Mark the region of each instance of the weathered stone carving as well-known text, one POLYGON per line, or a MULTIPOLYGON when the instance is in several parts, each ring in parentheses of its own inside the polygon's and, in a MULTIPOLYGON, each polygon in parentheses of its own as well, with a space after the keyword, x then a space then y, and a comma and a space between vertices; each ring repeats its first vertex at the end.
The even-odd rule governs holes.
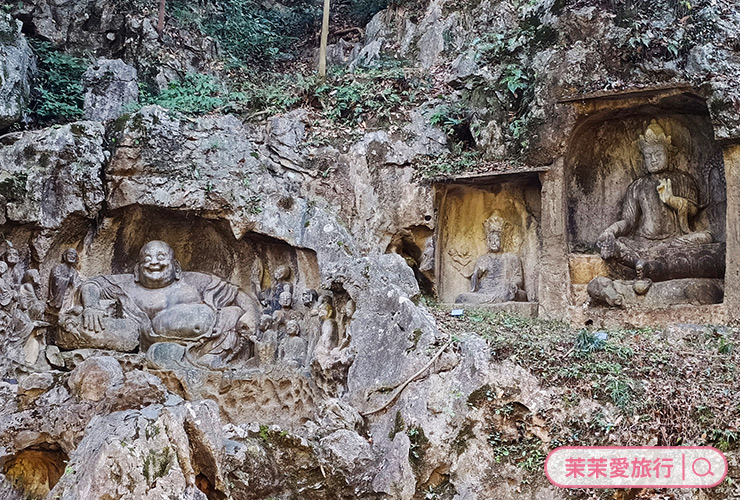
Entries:
POLYGON ((597 277, 590 281, 587 290, 593 304, 615 307, 626 307, 632 305, 638 305, 655 308, 683 304, 703 305, 721 302, 723 298, 723 289, 721 280, 705 278, 686 278, 653 283, 648 290, 640 287, 640 279, 634 282, 623 280, 612 280, 606 277, 597 277))
POLYGON ((349 347, 350 335, 348 327, 355 313, 355 301, 349 297, 340 311, 336 311, 337 299, 330 291, 321 295, 316 309, 321 324, 319 337, 315 346, 311 363, 312 372, 317 385, 329 394, 339 394, 343 392, 348 370, 354 359, 354 352, 349 347), (337 319, 338 312, 341 320, 342 329, 340 331, 340 323, 337 319))
POLYGON ((151 241, 142 247, 133 274, 99 276, 84 282, 77 291, 78 305, 61 313, 59 322, 61 327, 57 341, 60 347, 68 349, 88 347, 128 351, 135 349, 141 343, 142 350, 148 350, 149 359, 157 362, 164 358, 180 356, 193 364, 208 368, 220 368, 241 353, 247 333, 254 331, 257 325, 258 305, 256 299, 234 285, 213 275, 197 272, 183 272, 170 245, 161 241, 151 241))
POLYGON ((300 336, 301 331, 298 322, 294 320, 289 320, 286 325, 286 337, 281 340, 278 350, 278 356, 286 365, 299 368, 304 366, 307 354, 308 344, 306 340, 300 336))
POLYGON ((63 253, 61 263, 54 267, 49 276, 49 290, 47 304, 47 312, 54 317, 58 316, 60 310, 67 301, 68 304, 73 291, 79 284, 79 274, 77 270, 78 258, 78 252, 73 248, 69 248, 63 253))
POLYGON ((40 290, 41 282, 38 270, 34 269, 29 269, 24 274, 18 295, 18 302, 20 309, 27 313, 30 319, 35 320, 43 320, 45 308, 43 301, 40 298, 40 290))
POLYGON ((16 293, 13 286, 5 277, 8 270, 8 266, 6 262, 0 260, 0 308, 7 311, 11 303, 16 298, 16 293))
POLYGON ((495 212, 483 224, 487 240, 489 252, 478 258, 470 278, 470 292, 459 294, 455 301, 457 303, 480 304, 487 303, 497 303, 511 301, 526 301, 526 294, 523 289, 523 277, 521 263, 519 256, 513 253, 501 253, 503 236, 511 230, 510 223, 495 212))
POLYGON ((307 309, 311 309, 318 299, 318 293, 313 289, 308 289, 303 291, 302 296, 302 303, 307 309))
POLYGON ((332 296, 325 294, 319 298, 318 309, 318 315, 321 322, 321 329, 319 338, 315 350, 315 356, 318 358, 327 355, 339 343, 339 331, 337 322, 335 316, 333 301, 332 296))
POLYGON ((281 265, 276 268, 273 275, 274 281, 274 285, 262 292, 259 297, 261 302, 264 307, 263 313, 270 314, 282 308, 280 301, 281 294, 286 292, 290 295, 292 303, 292 292, 293 286, 290 280, 292 273, 291 268, 285 265, 281 265))
POLYGON ((259 332, 249 338, 254 344, 254 349, 256 361, 258 366, 263 368, 275 364, 278 345, 278 333, 273 327, 273 318, 268 314, 263 314, 260 319, 259 326, 259 332))
POLYGON ((289 291, 289 287, 284 287, 283 292, 281 292, 278 298, 279 309, 275 310, 272 314, 274 324, 280 331, 284 331, 288 321, 294 318, 294 312, 292 309, 293 300, 291 291, 289 291))
POLYGON ((604 230, 597 242, 602 258, 608 261, 614 261, 640 272, 653 281, 662 281, 679 278, 722 278, 724 274, 724 243, 714 243, 711 232, 691 228, 691 221, 701 209, 699 189, 695 180, 690 174, 669 168, 669 152, 671 138, 653 119, 644 135, 640 136, 639 144, 647 174, 631 183, 624 197, 621 219, 604 230))
POLYGON ((33 365, 37 362, 39 354, 46 343, 45 338, 46 327, 50 325, 44 320, 45 305, 40 296, 40 286, 41 282, 38 270, 34 269, 30 269, 25 272, 18 294, 18 307, 22 313, 20 317, 26 325, 25 329, 27 333, 23 349, 25 363, 29 365, 33 365))
POLYGON ((426 273, 432 273, 432 275, 434 271, 435 259, 435 243, 433 237, 429 237, 426 241, 425 246, 420 259, 419 267, 419 271, 426 273))
POLYGON ((39 354, 45 343, 44 338, 45 328, 48 324, 44 319, 44 304, 39 297, 39 291, 41 282, 38 270, 34 269, 25 270, 20 261, 20 252, 7 241, 8 246, 0 263, 0 332, 4 333, 4 352, 7 359, 22 365, 34 365, 38 360, 39 354))
POLYGON ((9 246, 4 255, 4 260, 7 265, 7 270, 1 274, 4 280, 17 290, 21 283, 23 275, 23 269, 21 265, 19 265, 20 261, 20 255, 17 249, 13 246, 9 246))

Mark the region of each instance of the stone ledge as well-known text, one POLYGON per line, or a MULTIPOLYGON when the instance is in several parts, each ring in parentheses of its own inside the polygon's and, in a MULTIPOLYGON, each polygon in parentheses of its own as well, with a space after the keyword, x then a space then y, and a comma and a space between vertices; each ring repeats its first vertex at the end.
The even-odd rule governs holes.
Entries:
POLYGON ((496 312, 521 316, 535 319, 538 315, 539 302, 519 302, 509 301, 509 302, 485 304, 443 304, 447 309, 484 310, 490 312, 496 312))
POLYGON ((584 326, 590 319, 589 325, 606 328, 640 328, 650 326, 667 326, 681 324, 724 324, 727 319, 727 310, 724 304, 717 304, 696 306, 687 304, 673 306, 657 309, 644 309, 633 307, 620 308, 568 306, 568 315, 572 324, 584 326))

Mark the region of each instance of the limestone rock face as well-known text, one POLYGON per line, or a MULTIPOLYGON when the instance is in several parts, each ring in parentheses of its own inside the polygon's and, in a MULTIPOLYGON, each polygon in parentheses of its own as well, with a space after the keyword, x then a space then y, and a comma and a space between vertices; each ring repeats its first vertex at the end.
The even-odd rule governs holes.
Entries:
POLYGON ((84 111, 86 120, 105 121, 115 120, 124 112, 127 106, 138 103, 138 90, 137 73, 135 68, 126 64, 121 59, 99 59, 83 73, 83 82, 85 89, 84 111))
POLYGON ((101 208, 104 197, 101 173, 108 154, 103 148, 104 132, 102 125, 94 122, 77 122, 72 124, 40 130, 7 134, 0 139, 0 162, 3 166, 0 176, 1 193, 7 202, 4 214, 8 221, 35 225, 39 227, 51 229, 58 228, 63 221, 73 215, 88 219, 95 218, 101 208))
POLYGON ((56 46, 85 46, 94 51, 99 50, 103 44, 115 41, 115 36, 105 37, 107 33, 114 35, 122 18, 117 12, 116 4, 102 0, 87 0, 76 2, 69 2, 62 0, 33 0, 20 2, 13 6, 13 14, 26 19, 32 26, 33 32, 43 39, 50 41, 56 46), (87 29, 82 29, 83 25, 87 25, 87 29))
POLYGON ((156 4, 146 8, 134 3, 123 3, 106 0, 86 0, 71 2, 64 0, 25 0, 11 5, 11 13, 25 22, 37 37, 50 42, 56 47, 64 48, 83 54, 93 54, 98 57, 119 58, 135 66, 143 80, 165 89, 170 81, 176 80, 186 73, 203 71, 218 57, 218 47, 212 39, 195 30, 185 30, 168 18, 161 36, 156 30, 157 20, 156 4))
MULTIPOLYGON (((423 258, 438 284, 458 288, 443 268, 447 260, 465 289, 477 257, 479 223, 466 221, 503 207, 521 222, 523 243, 515 250, 523 261, 525 289, 532 300, 542 278, 546 295, 568 298, 556 291, 585 284, 600 266, 591 253, 574 264, 573 283, 558 278, 562 262, 543 258, 554 252, 567 260, 563 194, 574 191, 564 159, 566 149, 598 150, 613 134, 587 136, 583 143, 573 143, 574 112, 564 103, 569 96, 655 85, 691 85, 710 136, 729 141, 740 137, 737 8, 725 9, 725 0, 714 1, 716 34, 675 54, 659 41, 660 57, 625 51, 635 33, 605 7, 616 2, 515 1, 511 0, 393 2, 368 24, 363 50, 340 40, 334 48, 334 60, 354 68, 398 55, 436 82, 425 103, 409 102, 387 128, 372 120, 323 135, 318 110, 303 108, 254 121, 218 112, 193 118, 153 105, 125 115, 127 104, 137 102, 137 80, 161 87, 189 72, 207 70, 219 52, 213 39, 176 28, 174 16, 158 34, 153 4, 131 13, 133 2, 26 0, 9 7, 33 34, 73 53, 84 50, 99 59, 85 74, 87 121, 0 136, 0 262, 5 263, 10 242, 18 248, 17 267, 0 278, 15 280, 29 270, 25 299, 37 293, 42 311, 50 275, 68 248, 78 251, 80 280, 126 275, 136 284, 145 258, 136 259, 144 241, 169 240, 177 260, 151 265, 217 277, 201 290, 188 289, 188 279, 142 290, 143 323, 181 320, 218 293, 235 294, 230 283, 253 295, 260 325, 236 321, 219 330, 233 306, 217 307, 205 331, 230 335, 235 356, 222 364, 194 365, 183 345, 197 340, 175 336, 152 349, 139 343, 140 329, 128 329, 131 342, 105 343, 101 332, 90 331, 91 343, 63 342, 50 316, 32 327, 39 363, 24 363, 18 347, 0 354, 0 498, 258 500, 269 498, 392 500, 565 499, 570 493, 550 486, 541 475, 541 460, 568 433, 610 443, 620 440, 611 427, 632 428, 588 370, 617 370, 633 398, 642 397, 639 373, 628 364, 638 345, 619 351, 619 365, 579 356, 572 337, 542 335, 543 345, 500 341, 533 325, 518 317, 491 329, 483 311, 453 318, 426 304, 419 272, 423 258), (513 187, 516 172, 506 172, 505 181, 471 178, 443 187, 419 181, 418 161, 451 153, 446 131, 430 123, 440 105, 463 104, 472 148, 496 158, 514 157, 545 168, 528 171, 527 185, 513 187), (556 372, 527 364, 529 349, 563 362, 556 372), (486 338, 458 327, 468 319, 486 338), (452 218, 444 203, 464 207, 452 218)), ((27 98, 31 56, 16 23, 0 21, 0 69, 14 65, 0 85, 0 130, 17 122, 27 98)), ((704 356, 732 360, 718 328, 685 329, 665 333, 685 340, 687 350, 700 337, 704 356)), ((127 295, 112 280, 98 289, 108 317, 125 320, 127 295)), ((0 308, 0 340, 10 339, 14 289, 11 285, 0 308)), ((664 14, 654 20, 656 34, 680 33, 682 20, 664 14)), ((83 318, 82 290, 67 295, 70 314, 83 318)), ((619 202, 588 205, 591 220, 619 202)), ((693 367, 675 366, 692 381, 693 367)), ((555 327, 550 322, 536 325, 539 333, 555 327)), ((597 161, 578 163, 591 173, 597 161)), ((649 341, 636 331, 629 342, 649 341)))
POLYGON ((123 383, 123 372, 118 361, 110 357, 93 357, 84 361, 74 369, 70 375, 68 383, 72 393, 84 400, 96 401, 100 401, 108 391, 123 383))
MULTIPOLYGON (((171 117, 164 108, 148 106, 130 118, 121 118, 118 145, 107 170, 108 192, 108 206, 113 209, 135 205, 161 207, 185 212, 194 211, 208 218, 226 220, 237 240, 250 231, 269 235, 296 246, 309 248, 330 258, 339 259, 353 252, 352 239, 336 217, 334 208, 324 200, 310 200, 303 184, 304 173, 280 168, 269 159, 268 154, 248 139, 249 130, 234 116, 205 117, 192 122, 171 117)), ((267 142, 278 152, 295 145, 301 136, 301 124, 272 120, 275 138, 267 142)))
POLYGON ((1 14, 0 19, 0 131, 6 128, 21 119, 25 107, 28 103, 30 92, 30 85, 31 73, 34 66, 33 54, 25 38, 21 33, 21 23, 6 14, 1 14))
POLYGON ((629 12, 625 9, 585 4, 562 6, 552 1, 534 2, 524 6, 508 0, 489 0, 452 6, 450 2, 430 0, 412 17, 403 5, 379 11, 366 28, 365 45, 359 54, 368 56, 361 63, 371 66, 385 54, 403 58, 422 68, 436 68, 457 89, 449 97, 453 102, 456 97, 466 99, 466 108, 474 109, 478 144, 494 156, 518 153, 525 141, 524 149, 532 163, 549 164, 568 147, 562 140, 574 124, 569 108, 554 105, 560 99, 594 93, 675 85, 692 85, 706 99, 717 139, 727 140, 739 137, 737 111, 740 107, 736 25, 738 21, 738 10, 724 2, 709 3, 686 10, 674 9, 671 3, 658 3, 649 15, 639 9, 629 12), (505 113, 516 109, 516 125, 513 131, 505 113), (512 82, 523 85, 514 92, 506 86, 512 82))
POLYGON ((173 498, 205 500, 206 496, 195 484, 197 474, 203 474, 211 483, 222 480, 217 465, 223 450, 223 442, 219 438, 219 428, 207 425, 218 421, 218 409, 214 403, 204 402, 195 404, 187 403, 171 406, 153 405, 138 411, 132 410, 95 418, 67 465, 67 471, 50 494, 60 499, 95 498, 144 499, 173 498), (197 430, 202 425, 206 432, 197 430))

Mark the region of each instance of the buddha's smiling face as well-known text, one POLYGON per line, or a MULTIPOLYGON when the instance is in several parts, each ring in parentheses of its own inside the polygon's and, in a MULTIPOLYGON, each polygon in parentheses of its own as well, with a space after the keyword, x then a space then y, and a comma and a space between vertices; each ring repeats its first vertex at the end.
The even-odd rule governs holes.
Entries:
POLYGON ((165 243, 161 241, 153 241, 146 244, 141 250, 139 256, 140 281, 142 285, 148 288, 162 288, 172 283, 176 278, 176 270, 173 250, 165 243))

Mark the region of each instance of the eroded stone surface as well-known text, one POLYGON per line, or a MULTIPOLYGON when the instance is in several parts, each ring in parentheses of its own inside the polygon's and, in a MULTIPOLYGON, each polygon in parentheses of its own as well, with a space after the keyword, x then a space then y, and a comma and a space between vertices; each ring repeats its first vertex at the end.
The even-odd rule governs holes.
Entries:
MULTIPOLYGON (((540 175, 444 188, 418 182, 413 162, 448 151, 446 133, 428 123, 439 96, 409 112, 408 123, 382 130, 362 130, 345 142, 316 146, 311 113, 301 109, 246 125, 234 116, 181 117, 154 106, 120 119, 109 131, 112 160, 107 162, 102 126, 87 122, 2 137, 0 150, 3 235, 20 249, 14 257, 2 247, 4 301, 21 289, 73 309, 75 277, 133 275, 138 249, 151 239, 167 239, 190 271, 229 281, 254 294, 260 313, 251 332, 243 332, 254 347, 214 371, 169 354, 134 352, 141 341, 136 331, 126 345, 89 344, 95 348, 60 351, 42 325, 29 322, 4 361, 0 390, 0 460, 35 478, 25 493, 51 492, 59 498, 236 498, 336 498, 405 499, 436 494, 443 498, 565 498, 565 493, 537 480, 520 462, 498 463, 496 454, 533 441, 528 453, 547 452, 555 428, 573 426, 572 420, 608 426, 621 417, 612 404, 591 397, 573 402, 568 388, 548 385, 510 354, 472 333, 452 338, 417 301, 422 275, 445 285, 451 299, 465 289, 486 238, 479 231, 492 210, 502 210, 520 229, 517 243, 504 248, 522 261, 522 287, 547 315, 600 322, 582 307, 586 282, 610 269, 590 253, 568 256, 570 218, 563 196, 578 189, 610 192, 563 160, 577 115, 633 114, 634 108, 582 103, 579 112, 559 101, 563 96, 603 87, 615 88, 659 78, 672 83, 688 75, 707 99, 708 111, 679 92, 649 105, 691 109, 666 118, 701 157, 710 152, 697 137, 710 137, 703 126, 710 119, 718 139, 736 136, 735 39, 693 47, 686 65, 673 59, 624 64, 624 58, 600 56, 632 35, 607 12, 594 6, 558 7, 552 2, 521 5, 506 1, 433 2, 411 18, 399 5, 376 15, 352 67, 376 62, 391 51, 411 57, 450 86, 452 104, 470 93, 470 130, 475 146, 498 158, 510 153, 512 126, 526 127, 516 147, 529 140, 530 162, 551 168, 540 175), (530 33, 505 38, 513 43, 544 43, 500 65, 481 58, 480 26, 502 35, 534 14, 569 43, 557 45, 530 33), (509 62, 526 69, 532 104, 512 121, 509 62), (80 269, 74 269, 64 251, 75 247, 80 269), (40 280, 21 283, 28 271, 39 271, 40 280), (568 281, 568 262, 578 278, 568 281)), ((85 39, 97 54, 135 60, 142 79, 163 86, 214 56, 216 47, 206 38, 193 38, 181 54, 172 54, 172 30, 157 35, 150 12, 121 17, 105 2, 28 1, 18 7, 39 36, 65 46, 85 39), (86 7, 100 22, 87 24, 86 7)), ((599 155, 583 169, 609 164, 626 176, 635 162, 628 132, 614 149, 597 148, 618 133, 596 125, 574 148, 594 149, 599 155)), ((696 321, 696 310, 686 306, 658 311, 616 310, 621 325, 650 321, 696 321)), ((609 218, 619 199, 586 205, 585 218, 609 218)), ((714 330, 667 331, 668 339, 713 341, 714 330)), ((723 11, 718 19, 720 38, 737 26, 723 11)), ((639 296, 630 282, 634 301, 650 302, 660 285, 639 296)), ((728 167, 728 204, 735 203, 733 169, 728 167)), ((121 300, 126 293, 114 293, 109 312, 116 317, 121 300)), ((203 295, 176 304, 190 311, 203 295)), ((657 28, 668 28, 671 16, 655 20, 657 28)), ((0 477, 0 494, 15 495, 0 477)), ((170 342, 181 355, 187 342, 170 342)), ((721 319, 724 305, 709 306, 721 319)), ((716 169, 710 185, 722 184, 716 169)), ((13 296, 3 307, 22 304, 13 296)))
POLYGON ((93 122, 77 122, 55 128, 7 134, 0 139, 0 163, 4 164, 0 177, 4 189, 2 194, 7 201, 5 216, 8 221, 35 225, 41 228, 56 229, 70 216, 94 219, 101 209, 104 197, 101 173, 109 154, 103 149, 104 129, 101 124, 93 122))
POLYGON ((31 72, 34 66, 33 55, 25 38, 20 32, 22 24, 5 13, 0 16, 0 76, 0 132, 20 120, 28 103, 30 95, 31 72))
POLYGON ((99 59, 88 68, 83 75, 83 85, 85 90, 84 101, 84 107, 85 119, 104 122, 114 120, 138 103, 139 90, 136 69, 126 64, 120 59, 99 59))

